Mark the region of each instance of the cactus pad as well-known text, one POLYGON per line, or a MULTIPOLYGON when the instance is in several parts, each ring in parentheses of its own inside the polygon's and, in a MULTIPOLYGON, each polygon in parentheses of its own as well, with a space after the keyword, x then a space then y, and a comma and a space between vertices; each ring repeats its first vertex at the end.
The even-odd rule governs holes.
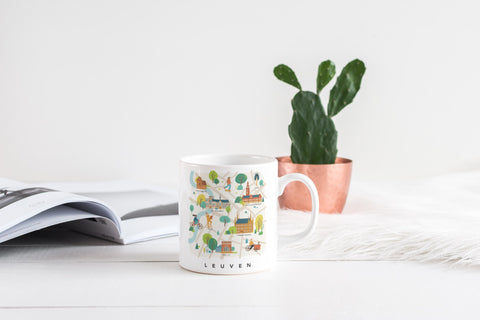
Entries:
POLYGON ((331 81, 334 76, 336 72, 334 63, 330 60, 326 60, 321 63, 318 68, 317 79, 317 89, 316 93, 319 94, 324 87, 331 81))
POLYGON ((291 158, 293 163, 314 164, 327 164, 335 162, 337 151, 336 147, 337 139, 337 133, 333 121, 326 115, 320 100, 319 96, 312 92, 302 91, 296 94, 292 101, 293 115, 292 120, 289 126, 289 134, 292 141, 291 148, 291 158))
POLYGON ((365 66, 363 62, 357 59, 347 64, 343 69, 330 93, 328 108, 328 115, 332 117, 339 113, 344 107, 351 103, 359 90, 362 78, 365 71, 365 66))
POLYGON ((289 67, 283 64, 280 64, 274 68, 274 75, 280 80, 297 88, 300 90, 302 90, 301 86, 293 70, 289 67))

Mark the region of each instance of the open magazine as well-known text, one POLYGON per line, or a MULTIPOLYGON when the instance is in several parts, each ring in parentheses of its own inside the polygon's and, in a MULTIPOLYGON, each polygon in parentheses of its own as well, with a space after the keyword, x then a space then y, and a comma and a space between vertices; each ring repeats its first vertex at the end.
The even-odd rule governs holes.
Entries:
POLYGON ((178 235, 178 214, 176 194, 169 190, 122 183, 72 184, 55 184, 29 185, 12 180, 0 179, 0 243, 34 231, 58 224, 63 224, 76 231, 122 244, 127 244, 159 238, 178 235))

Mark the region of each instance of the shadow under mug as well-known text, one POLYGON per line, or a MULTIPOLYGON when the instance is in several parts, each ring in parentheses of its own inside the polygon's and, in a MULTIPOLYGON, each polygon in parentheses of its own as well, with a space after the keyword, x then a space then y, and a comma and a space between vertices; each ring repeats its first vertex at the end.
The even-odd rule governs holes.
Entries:
POLYGON ((180 219, 180 251, 179 262, 181 267, 191 271, 212 274, 239 274, 257 272, 272 268, 276 263, 278 243, 287 243, 299 240, 311 234, 316 226, 318 214, 318 194, 314 184, 306 175, 295 173, 278 178, 278 160, 273 157, 254 155, 233 155, 202 155, 188 156, 181 159, 180 164, 179 211, 180 219), (287 184, 294 181, 303 182, 310 190, 312 201, 312 215, 308 225, 304 231, 293 235, 279 236, 277 230, 278 199, 287 184))

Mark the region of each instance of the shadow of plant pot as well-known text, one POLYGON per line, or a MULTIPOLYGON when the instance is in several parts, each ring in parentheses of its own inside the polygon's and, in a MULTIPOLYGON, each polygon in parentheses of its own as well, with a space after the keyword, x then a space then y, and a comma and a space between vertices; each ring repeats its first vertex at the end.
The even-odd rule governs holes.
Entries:
MULTIPOLYGON (((297 164, 292 162, 289 156, 284 157, 276 157, 279 163, 278 172, 279 177, 291 173, 301 173, 309 177, 315 183, 319 196, 319 211, 323 213, 341 213, 345 205, 350 185, 352 168, 352 160, 337 157, 334 164, 297 164)), ((283 194, 279 199, 280 207, 284 209, 291 209, 305 211, 311 211, 311 198, 310 193, 306 186, 300 182, 293 182, 287 185, 283 194)))

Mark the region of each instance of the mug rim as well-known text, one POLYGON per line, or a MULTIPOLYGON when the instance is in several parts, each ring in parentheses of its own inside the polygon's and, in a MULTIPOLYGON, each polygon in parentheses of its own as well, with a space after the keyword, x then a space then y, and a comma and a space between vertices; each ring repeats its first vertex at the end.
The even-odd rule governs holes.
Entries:
POLYGON ((230 154, 227 153, 223 154, 197 154, 184 156, 180 159, 180 163, 191 166, 208 167, 223 167, 227 168, 232 167, 252 167, 276 164, 278 164, 278 160, 274 157, 262 155, 252 154, 236 154, 234 153, 230 154), (238 159, 234 161, 230 159, 238 159))

